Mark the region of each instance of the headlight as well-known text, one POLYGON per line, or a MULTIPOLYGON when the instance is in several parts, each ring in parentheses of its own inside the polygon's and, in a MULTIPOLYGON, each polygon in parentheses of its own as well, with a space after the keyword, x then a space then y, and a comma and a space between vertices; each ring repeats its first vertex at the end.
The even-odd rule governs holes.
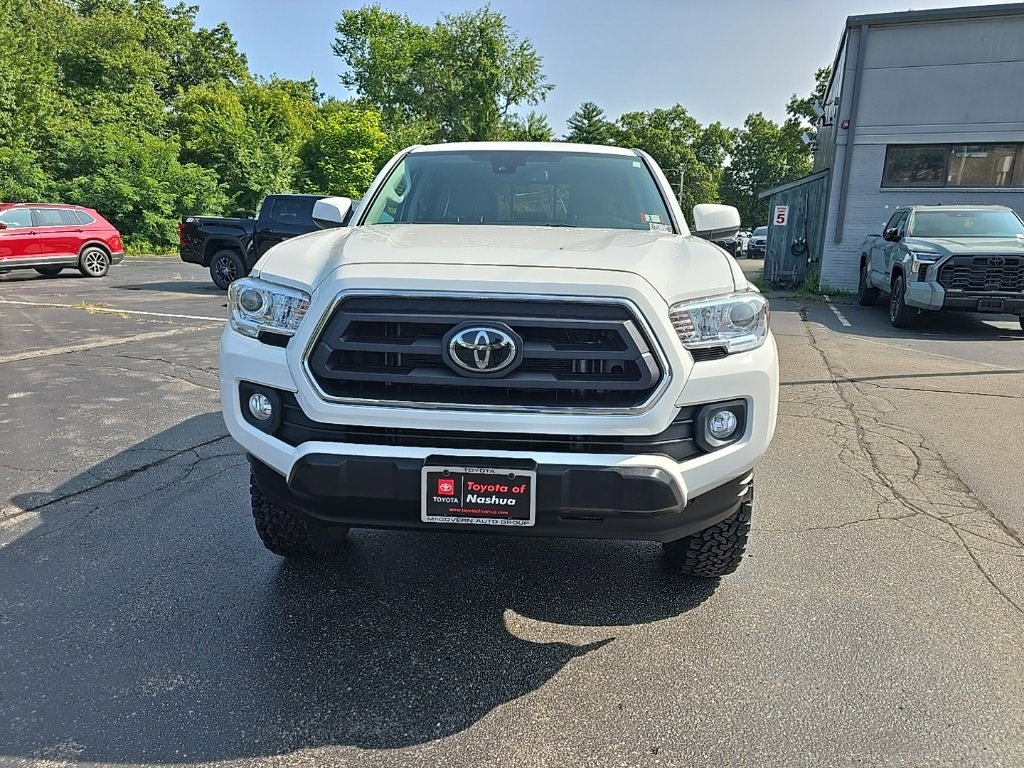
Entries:
POLYGON ((670 309, 670 319, 684 347, 690 350, 711 347, 724 347, 728 353, 732 353, 755 349, 763 345, 769 330, 769 313, 768 302, 759 293, 745 292, 697 302, 685 302, 673 305, 670 309))
POLYGON ((304 292, 251 278, 243 278, 230 284, 228 292, 230 321, 231 327, 241 334, 255 338, 263 331, 289 336, 294 335, 309 306, 310 296, 304 292))
POLYGON ((928 252, 910 252, 913 261, 912 266, 913 271, 917 272, 921 266, 933 264, 941 258, 940 254, 928 252))

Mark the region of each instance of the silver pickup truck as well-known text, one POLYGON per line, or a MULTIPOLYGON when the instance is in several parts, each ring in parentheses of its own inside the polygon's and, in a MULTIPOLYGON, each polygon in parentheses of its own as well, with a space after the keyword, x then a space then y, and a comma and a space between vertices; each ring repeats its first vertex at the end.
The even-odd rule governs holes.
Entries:
POLYGON ((858 299, 861 306, 875 305, 880 291, 889 294, 890 321, 894 327, 910 327, 922 311, 954 310, 1017 315, 1024 331, 1024 223, 1014 211, 1006 207, 993 205, 920 205, 897 208, 881 235, 870 235, 862 243, 858 299))

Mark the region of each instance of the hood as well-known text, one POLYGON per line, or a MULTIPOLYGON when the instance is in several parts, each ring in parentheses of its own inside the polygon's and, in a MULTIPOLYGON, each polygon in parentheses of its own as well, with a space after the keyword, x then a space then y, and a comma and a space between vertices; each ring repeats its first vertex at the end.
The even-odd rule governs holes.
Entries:
POLYGON ((1024 237, 997 238, 979 237, 951 238, 933 238, 907 237, 902 241, 908 250, 915 250, 937 252, 943 255, 971 255, 975 254, 1024 256, 1024 237))
POLYGON ((508 269, 510 280, 544 282, 544 269, 575 269, 627 273, 640 276, 668 300, 681 300, 729 292, 746 285, 737 281, 728 255, 713 245, 696 237, 628 230, 506 226, 395 224, 318 232, 289 240, 269 250, 253 271, 264 279, 310 290, 336 270, 351 265, 376 265, 383 280, 403 275, 403 265, 496 266, 508 269))

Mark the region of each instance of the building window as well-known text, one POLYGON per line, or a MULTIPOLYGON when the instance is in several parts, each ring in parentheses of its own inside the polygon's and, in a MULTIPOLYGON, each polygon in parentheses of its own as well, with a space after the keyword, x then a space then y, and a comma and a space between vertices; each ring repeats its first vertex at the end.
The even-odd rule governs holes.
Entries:
POLYGON ((1017 145, 958 145, 951 148, 947 177, 947 185, 959 187, 999 187, 1010 186, 1015 157, 1019 149, 1017 145))
POLYGON ((916 146, 897 146, 891 145, 887 147, 882 187, 944 187, 947 147, 942 145, 916 146))
POLYGON ((887 147, 881 187, 911 188, 916 187, 979 188, 1024 187, 1024 144, 958 144, 954 145, 891 145, 887 147))

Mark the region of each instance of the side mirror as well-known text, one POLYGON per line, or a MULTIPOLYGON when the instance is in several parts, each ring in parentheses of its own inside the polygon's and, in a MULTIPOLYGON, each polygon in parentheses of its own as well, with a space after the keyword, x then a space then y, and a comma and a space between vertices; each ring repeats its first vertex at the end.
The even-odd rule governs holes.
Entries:
POLYGON ((901 238, 898 228, 889 228, 884 231, 883 238, 887 241, 894 242, 898 242, 901 238))
POLYGON ((345 197, 328 197, 317 200, 314 204, 312 216, 315 224, 322 229, 340 227, 345 225, 352 210, 352 199, 345 197))
POLYGON ((736 207, 716 204, 699 204, 693 207, 694 230, 693 234, 704 239, 722 239, 734 235, 739 229, 741 225, 740 215, 736 207))
POLYGON ((6 223, 0 221, 0 231, 4 230, 8 228, 6 223))

